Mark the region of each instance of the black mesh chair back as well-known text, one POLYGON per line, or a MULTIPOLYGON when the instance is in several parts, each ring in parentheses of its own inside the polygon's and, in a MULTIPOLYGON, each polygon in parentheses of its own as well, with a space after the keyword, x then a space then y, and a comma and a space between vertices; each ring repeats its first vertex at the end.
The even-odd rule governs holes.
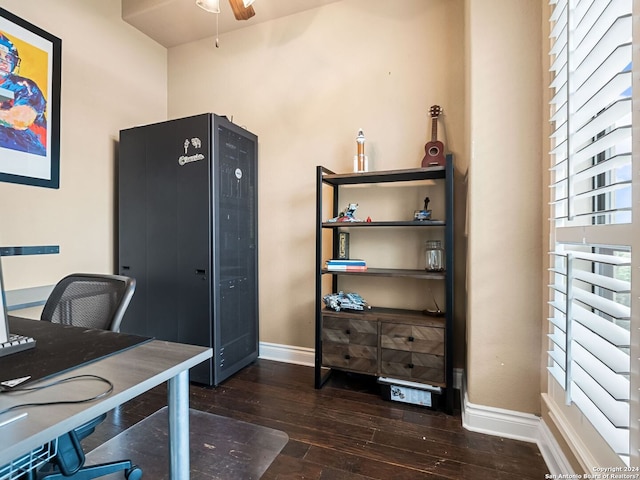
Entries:
POLYGON ((41 320, 52 322, 88 328, 107 330, 118 332, 121 322, 135 289, 135 280, 125 276, 102 274, 88 274, 76 273, 65 277, 56 284, 47 301, 42 312, 41 320))
MULTIPOLYGON (((118 332, 124 315, 135 289, 135 280, 124 276, 101 274, 76 274, 65 277, 56 284, 47 301, 41 315, 41 320, 80 327, 107 330, 118 332)), ((80 441, 93 433, 97 425, 106 419, 107 413, 96 418, 58 438, 58 448, 55 456, 34 475, 27 478, 41 480, 63 480, 67 478, 86 480, 102 477, 117 472, 124 472, 124 477, 128 480, 138 480, 142 478, 142 470, 129 460, 120 460, 94 465, 85 466, 85 455, 80 441)))

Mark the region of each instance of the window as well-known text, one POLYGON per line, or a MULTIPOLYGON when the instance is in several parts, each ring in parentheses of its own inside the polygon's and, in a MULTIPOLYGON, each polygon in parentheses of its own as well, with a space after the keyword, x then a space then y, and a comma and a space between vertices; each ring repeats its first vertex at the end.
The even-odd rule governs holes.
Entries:
POLYGON ((551 120, 553 131, 551 142, 551 245, 549 354, 548 369, 553 379, 564 388, 566 403, 577 407, 614 451, 629 465, 631 455, 630 422, 634 422, 631 413, 631 358, 638 359, 631 344, 632 302, 633 287, 631 281, 633 235, 632 194, 632 0, 552 0, 550 57, 552 78, 551 120))

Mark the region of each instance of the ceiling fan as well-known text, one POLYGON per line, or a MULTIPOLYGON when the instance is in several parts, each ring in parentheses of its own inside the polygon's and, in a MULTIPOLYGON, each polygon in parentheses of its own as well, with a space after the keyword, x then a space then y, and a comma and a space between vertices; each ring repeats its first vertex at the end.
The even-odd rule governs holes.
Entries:
MULTIPOLYGON (((229 0, 232 9, 235 17, 238 20, 247 20, 255 15, 255 12, 252 6, 255 0, 229 0)), ((220 13, 220 0, 196 0, 197 5, 207 11, 213 13, 220 13)))

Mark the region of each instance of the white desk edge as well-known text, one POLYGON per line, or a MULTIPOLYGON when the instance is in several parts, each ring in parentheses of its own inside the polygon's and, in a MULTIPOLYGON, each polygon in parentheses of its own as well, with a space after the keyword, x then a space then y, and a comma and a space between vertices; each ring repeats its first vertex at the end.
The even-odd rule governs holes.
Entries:
MULTIPOLYGON (((30 412, 28 416, 2 427, 0 438, 0 466, 5 465, 56 438, 164 382, 169 381, 168 399, 169 415, 171 478, 188 479, 189 471, 188 430, 189 387, 188 369, 212 357, 212 348, 155 340, 142 344, 40 382, 33 385, 46 383, 57 378, 66 378, 74 375, 89 374, 98 375, 108 379, 114 384, 114 390, 109 396, 87 404, 76 404, 41 407, 29 407, 4 414, 1 418, 22 411, 30 412), (186 438, 186 453, 183 443, 186 438)), ((46 390, 41 392, 2 394, 0 400, 2 407, 27 402, 52 401, 52 394, 46 390)), ((87 385, 79 381, 75 386, 67 385, 63 390, 57 389, 58 397, 63 391, 65 401, 77 393, 81 399, 87 397, 87 385)), ((94 386, 89 390, 94 394, 104 390, 105 385, 94 381, 94 386)))

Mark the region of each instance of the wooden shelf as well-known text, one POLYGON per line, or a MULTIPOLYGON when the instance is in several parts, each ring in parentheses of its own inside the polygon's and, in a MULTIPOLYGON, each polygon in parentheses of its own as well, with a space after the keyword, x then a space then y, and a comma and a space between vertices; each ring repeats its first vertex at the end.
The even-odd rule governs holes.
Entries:
POLYGON ((430 220, 426 221, 394 221, 360 222, 322 222, 322 228, 361 228, 384 227, 414 227, 419 228, 439 226, 445 226, 445 221, 441 220, 430 220))
POLYGON ((445 178, 446 173, 445 167, 436 167, 396 170, 340 174, 332 173, 325 173, 322 177, 323 182, 333 185, 343 185, 373 183, 379 183, 400 182, 439 179, 445 178))
POLYGON ((394 320, 401 318, 404 323, 410 323, 418 325, 423 325, 445 327, 446 320, 444 316, 432 316, 424 314, 422 311, 396 308, 380 307, 373 306, 370 309, 361 311, 351 310, 346 310, 336 311, 325 307, 322 310, 322 316, 330 316, 340 318, 374 318, 384 320, 394 320))
POLYGON ((370 268, 364 271, 346 271, 322 269, 322 274, 347 275, 395 277, 403 277, 436 280, 446 280, 446 272, 429 272, 425 270, 411 269, 370 268))

